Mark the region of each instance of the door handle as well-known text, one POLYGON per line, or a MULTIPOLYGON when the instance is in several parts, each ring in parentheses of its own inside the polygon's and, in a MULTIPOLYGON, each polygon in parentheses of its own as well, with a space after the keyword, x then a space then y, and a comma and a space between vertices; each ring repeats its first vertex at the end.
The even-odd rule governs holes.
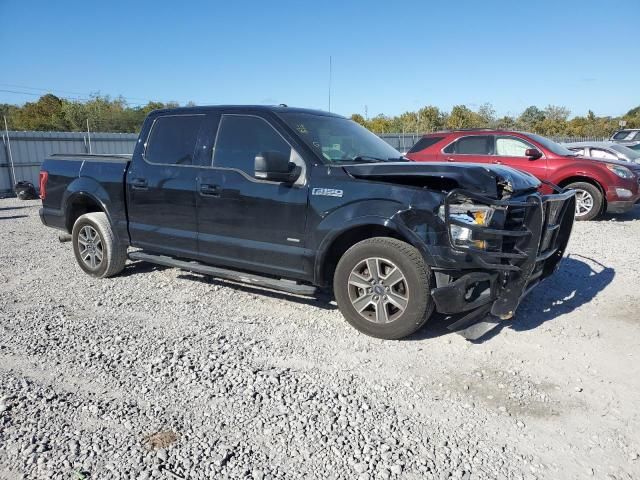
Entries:
POLYGON ((494 160, 494 162, 492 163, 497 164, 502 164, 503 162, 499 160, 494 160))
POLYGON ((206 196, 220 197, 220 188, 218 185, 206 184, 202 184, 199 190, 201 195, 206 196))
POLYGON ((141 190, 145 190, 148 188, 148 184, 146 180, 147 179, 137 178, 131 181, 131 187, 134 189, 141 190))
POLYGON ((455 162, 455 159, 451 157, 447 157, 446 160, 449 162, 455 162))

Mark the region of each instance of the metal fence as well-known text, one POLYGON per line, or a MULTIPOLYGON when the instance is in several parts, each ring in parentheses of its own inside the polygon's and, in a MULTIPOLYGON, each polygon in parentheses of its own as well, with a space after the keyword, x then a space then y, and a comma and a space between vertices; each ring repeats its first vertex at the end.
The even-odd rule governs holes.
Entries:
MULTIPOLYGON (((127 154, 132 153, 137 139, 137 134, 103 133, 61 132, 24 132, 11 131, 2 133, 2 140, 3 146, 0 150, 0 196, 13 195, 13 185, 18 181, 29 181, 38 187, 38 175, 41 163, 49 155, 55 153, 72 153, 127 154), (14 165, 12 170, 10 159, 14 165)), ((382 139, 401 152, 407 152, 421 137, 420 133, 391 133, 379 135, 382 139)), ((550 137, 558 142, 596 141, 607 140, 602 137, 550 137)))
MULTIPOLYGON (((392 146, 402 153, 405 153, 421 138, 422 134, 418 133, 390 133, 388 134, 379 134, 379 136, 392 146)), ((604 141, 608 140, 608 137, 601 137, 593 136, 589 137, 567 136, 548 136, 548 138, 560 143, 568 143, 584 141, 604 141)))
POLYGON ((0 147, 0 196, 13 195, 13 184, 18 181, 27 181, 33 183, 38 189, 38 176, 41 163, 48 156, 54 153, 84 153, 113 154, 132 153, 137 139, 137 134, 105 133, 93 133, 89 134, 80 132, 36 132, 32 131, 22 132, 11 131, 2 133, 2 147, 0 147))

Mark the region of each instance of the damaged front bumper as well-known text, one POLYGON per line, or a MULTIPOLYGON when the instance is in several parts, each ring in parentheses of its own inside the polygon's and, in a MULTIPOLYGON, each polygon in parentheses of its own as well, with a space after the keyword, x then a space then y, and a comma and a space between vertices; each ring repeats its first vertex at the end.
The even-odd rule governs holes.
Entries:
POLYGON ((436 287, 430 291, 438 311, 444 314, 465 314, 448 328, 459 332, 489 317, 493 323, 511 318, 523 297, 541 281, 556 271, 567 246, 574 220, 575 200, 574 190, 562 190, 556 187, 558 193, 547 195, 535 193, 519 199, 497 200, 465 190, 453 190, 446 196, 444 208, 444 219, 448 232, 449 246, 454 252, 462 254, 475 268, 434 268, 436 287), (462 199, 498 209, 504 214, 500 225, 482 226, 462 222, 451 215, 451 205, 457 204, 462 199), (484 249, 471 246, 461 247, 452 240, 451 226, 467 228, 488 247, 484 249))

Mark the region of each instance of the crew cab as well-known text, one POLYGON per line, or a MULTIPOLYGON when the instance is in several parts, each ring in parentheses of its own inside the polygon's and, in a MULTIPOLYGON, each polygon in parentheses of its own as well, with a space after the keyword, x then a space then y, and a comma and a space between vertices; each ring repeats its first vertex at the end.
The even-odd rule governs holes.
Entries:
POLYGON ((543 195, 538 192, 540 182, 529 174, 496 165, 409 162, 385 142, 351 120, 331 113, 280 106, 222 106, 183 108, 154 111, 146 118, 132 156, 104 155, 52 155, 44 161, 40 175, 42 223, 70 234, 76 260, 83 271, 97 278, 119 274, 128 258, 186 269, 258 287, 311 296, 331 286, 341 313, 354 327, 369 335, 389 339, 405 337, 420 328, 435 311, 454 316, 451 330, 466 331, 483 319, 511 319, 522 296, 557 268, 565 250, 573 223, 574 192, 569 190, 543 195))
MULTIPOLYGON (((474 129, 433 133, 423 136, 406 154, 412 160, 422 162, 426 161, 458 163, 468 162, 510 166, 529 173, 541 180, 576 190, 576 208, 575 215, 577 220, 593 220, 605 212, 621 213, 631 210, 640 199, 640 165, 614 160, 596 160, 584 157, 549 139, 535 134, 505 130, 474 129)), ((542 192, 551 192, 550 187, 545 184, 542 188, 542 192)))

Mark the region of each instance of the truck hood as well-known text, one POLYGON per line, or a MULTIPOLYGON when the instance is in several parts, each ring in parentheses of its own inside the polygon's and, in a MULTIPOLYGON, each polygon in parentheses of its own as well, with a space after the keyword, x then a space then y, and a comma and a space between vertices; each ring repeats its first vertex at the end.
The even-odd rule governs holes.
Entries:
POLYGON ((344 170, 350 175, 356 178, 402 185, 420 186, 440 190, 451 190, 457 188, 465 189, 494 198, 499 199, 527 191, 535 191, 541 184, 533 175, 504 166, 467 163, 463 164, 428 162, 383 162, 343 166, 344 170))

